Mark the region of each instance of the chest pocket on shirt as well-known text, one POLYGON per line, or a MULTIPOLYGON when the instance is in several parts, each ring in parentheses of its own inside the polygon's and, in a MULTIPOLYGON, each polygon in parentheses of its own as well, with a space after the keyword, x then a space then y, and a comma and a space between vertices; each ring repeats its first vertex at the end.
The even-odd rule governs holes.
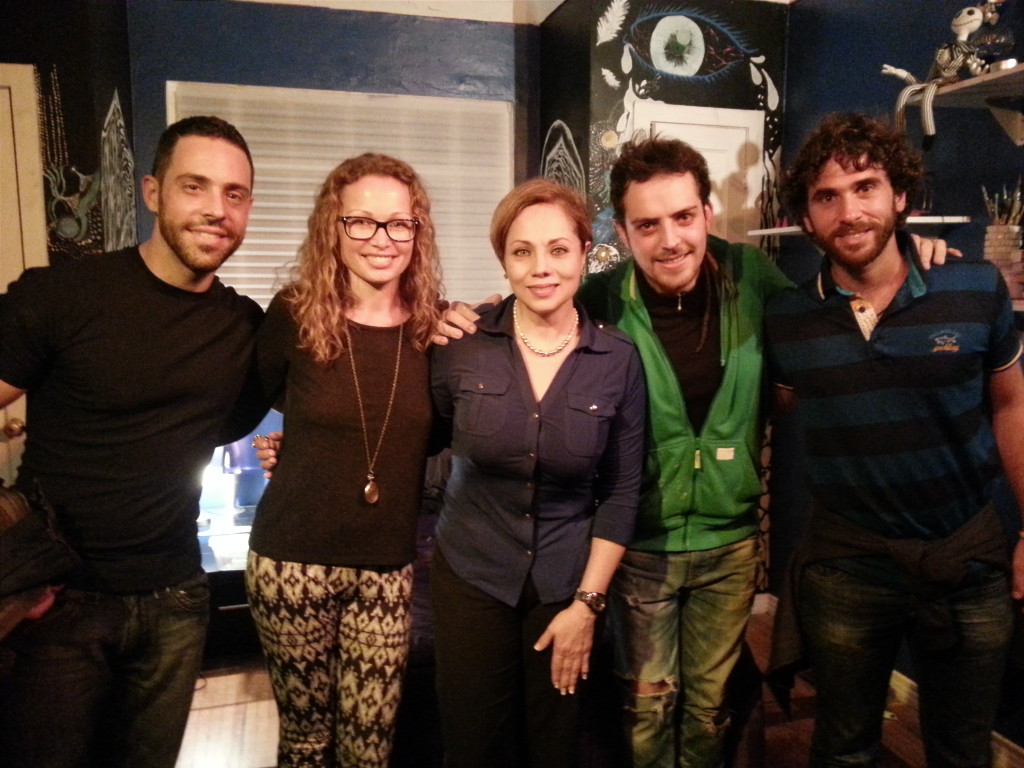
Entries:
POLYGON ((567 410, 565 443, 570 453, 579 457, 596 457, 603 453, 608 437, 610 421, 614 413, 613 402, 589 394, 568 392, 566 396, 567 410))
POLYGON ((481 436, 490 436, 495 434, 505 425, 507 406, 503 397, 509 391, 509 379, 467 374, 460 379, 458 385, 458 400, 456 404, 454 421, 456 429, 465 433, 481 436))

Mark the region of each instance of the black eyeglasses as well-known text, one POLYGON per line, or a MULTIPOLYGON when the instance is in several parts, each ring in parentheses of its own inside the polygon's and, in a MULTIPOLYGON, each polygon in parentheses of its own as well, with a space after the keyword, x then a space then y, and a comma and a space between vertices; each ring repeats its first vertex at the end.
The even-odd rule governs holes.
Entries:
POLYGON ((358 240, 369 240, 374 237, 378 230, 383 228, 388 237, 395 242, 407 242, 414 239, 419 223, 417 219, 395 219, 383 222, 364 217, 343 217, 337 219, 343 223, 345 232, 350 238, 358 240))

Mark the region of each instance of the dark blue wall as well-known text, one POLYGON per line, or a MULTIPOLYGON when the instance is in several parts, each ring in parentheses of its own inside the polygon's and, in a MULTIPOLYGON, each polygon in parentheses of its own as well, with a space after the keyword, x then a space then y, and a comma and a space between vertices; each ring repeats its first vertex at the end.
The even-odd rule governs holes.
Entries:
MULTIPOLYGON (((507 24, 213 0, 133 0, 127 4, 134 107, 136 158, 141 174, 149 170, 158 136, 166 125, 165 82, 177 80, 364 92, 474 98, 514 102, 518 105, 517 157, 524 158, 531 152, 525 140, 535 109, 531 101, 537 89, 531 80, 529 46, 537 34, 536 28, 507 24)), ((142 237, 147 234, 151 222, 144 222, 142 237)))

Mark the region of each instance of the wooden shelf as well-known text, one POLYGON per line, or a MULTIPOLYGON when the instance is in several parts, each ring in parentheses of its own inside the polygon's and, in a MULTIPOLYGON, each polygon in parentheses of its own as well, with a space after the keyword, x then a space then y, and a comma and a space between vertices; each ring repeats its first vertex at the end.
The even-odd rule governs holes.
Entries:
MULTIPOLYGON (((1024 63, 1012 68, 984 74, 962 80, 939 88, 933 102, 934 106, 948 108, 988 108, 990 99, 1001 97, 1020 97, 1024 91, 1024 63)), ((908 104, 919 105, 920 94, 916 94, 909 99, 908 104)))
POLYGON ((751 230, 747 232, 747 236, 783 236, 803 234, 802 228, 798 226, 789 226, 785 227, 776 227, 772 228, 751 230))
MULTIPOLYGON (((984 74, 941 87, 937 91, 933 101, 933 107, 950 108, 988 108, 1017 146, 1024 146, 1024 81, 1024 63, 1012 68, 984 74)), ((908 105, 919 105, 921 95, 919 91, 910 97, 908 105)))
MULTIPOLYGON (((937 226, 968 223, 972 220, 969 216, 909 216, 907 220, 907 226, 915 227, 937 226)), ((747 236, 786 236, 803 234, 802 228, 798 226, 789 226, 752 230, 747 232, 747 236)))

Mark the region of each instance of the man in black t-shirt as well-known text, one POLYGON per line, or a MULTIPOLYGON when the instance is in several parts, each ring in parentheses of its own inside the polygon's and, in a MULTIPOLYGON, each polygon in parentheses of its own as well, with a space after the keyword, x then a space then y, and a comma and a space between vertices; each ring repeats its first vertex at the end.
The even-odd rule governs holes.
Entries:
POLYGON ((209 593, 200 563, 196 526, 202 471, 216 446, 243 436, 261 417, 260 407, 244 408, 254 334, 263 313, 255 303, 219 282, 214 273, 242 242, 252 202, 253 166, 246 142, 234 127, 216 117, 192 117, 171 125, 160 138, 152 173, 142 180, 144 202, 157 217, 151 238, 138 246, 56 268, 29 269, 11 287, 1 303, 0 407, 28 393, 28 434, 18 485, 38 485, 54 507, 64 534, 83 559, 42 619, 23 622, 4 642, 14 664, 0 686, 0 753, 7 768, 132 765, 174 768, 206 639, 209 593))

